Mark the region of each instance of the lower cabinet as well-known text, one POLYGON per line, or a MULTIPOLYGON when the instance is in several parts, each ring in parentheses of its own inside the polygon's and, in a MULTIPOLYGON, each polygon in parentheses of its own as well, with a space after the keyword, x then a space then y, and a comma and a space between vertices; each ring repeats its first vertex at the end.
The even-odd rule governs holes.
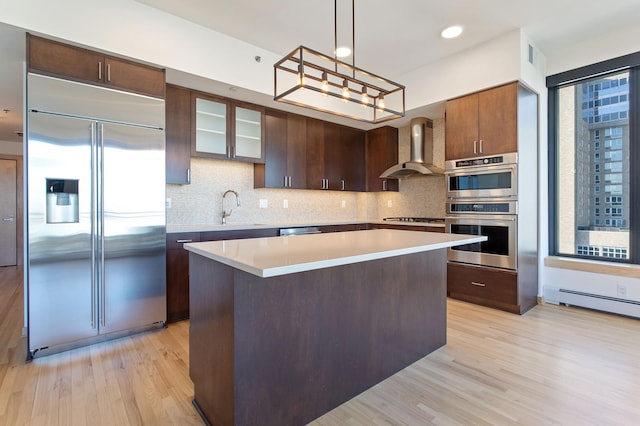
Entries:
POLYGON ((189 318, 189 253, 183 247, 184 243, 200 241, 200 233, 196 232, 194 233, 175 233, 167 234, 166 239, 166 290, 167 312, 167 322, 173 322, 183 320, 189 318))
POLYGON ((453 298, 520 314, 529 307, 520 307, 518 303, 518 272, 466 265, 449 262, 447 266, 447 296, 453 298))
POLYGON ((174 322, 189 319, 189 252, 183 248, 184 244, 189 242, 212 241, 253 238, 276 236, 280 233, 278 228, 270 228, 266 229, 256 229, 202 232, 180 233, 169 233, 166 237, 166 289, 167 311, 167 322, 174 322))

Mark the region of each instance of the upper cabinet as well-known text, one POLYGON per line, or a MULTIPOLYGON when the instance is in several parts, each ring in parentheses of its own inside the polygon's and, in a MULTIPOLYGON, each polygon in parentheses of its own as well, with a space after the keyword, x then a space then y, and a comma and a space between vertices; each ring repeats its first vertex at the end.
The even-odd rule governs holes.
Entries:
POLYGON ((165 98, 165 74, 164 70, 89 50, 27 34, 28 71, 96 85, 106 86, 125 91, 161 98, 165 98))
POLYGON ((445 159, 450 160, 473 157, 493 155, 517 151, 517 118, 518 82, 509 84, 451 100, 446 102, 445 140, 445 159))
POLYGON ((238 102, 225 98, 193 91, 192 96, 192 112, 191 116, 192 130, 192 147, 191 152, 192 156, 232 160, 256 163, 264 161, 264 108, 257 106, 238 102))
POLYGON ((306 151, 306 121, 304 117, 273 110, 267 110, 265 114, 265 164, 254 164, 254 187, 306 189, 306 171, 305 167, 306 151))
POLYGON ((190 184, 190 179, 191 133, 190 118, 190 103, 191 99, 190 90, 182 87, 167 84, 166 89, 165 112, 166 132, 165 130, 166 146, 166 183, 177 184, 190 184))
POLYGON ((390 126, 386 126, 371 130, 366 133, 366 192, 387 191, 398 191, 399 185, 398 179, 388 179, 380 178, 381 174, 390 167, 398 164, 398 129, 390 126))

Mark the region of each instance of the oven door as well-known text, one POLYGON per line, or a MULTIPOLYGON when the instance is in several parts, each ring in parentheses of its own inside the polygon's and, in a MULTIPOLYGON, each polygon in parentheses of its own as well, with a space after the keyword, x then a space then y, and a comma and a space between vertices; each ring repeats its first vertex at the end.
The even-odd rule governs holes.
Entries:
POLYGON ((448 260, 458 262, 513 270, 517 270, 517 249, 516 245, 517 215, 461 215, 447 217, 445 221, 446 232, 454 234, 483 235, 488 237, 487 241, 448 248, 448 260))
POLYGON ((459 170, 455 170, 446 172, 446 194, 449 199, 462 198, 515 198, 517 195, 517 181, 516 164, 511 165, 489 166, 476 167, 459 170))

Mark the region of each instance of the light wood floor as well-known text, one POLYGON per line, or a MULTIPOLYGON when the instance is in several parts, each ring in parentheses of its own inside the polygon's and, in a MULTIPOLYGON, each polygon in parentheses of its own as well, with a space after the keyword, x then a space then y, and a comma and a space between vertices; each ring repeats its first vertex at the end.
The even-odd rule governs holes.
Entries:
MULTIPOLYGON (((573 425, 635 425, 640 423, 640 321, 581 309, 542 305, 521 316, 450 300, 447 345, 315 421, 312 425, 506 425, 515 424, 538 425, 560 424, 573 425)), ((170 325, 167 329, 124 338, 38 359, 29 364, 25 364, 26 343, 21 334, 23 313, 22 269, 13 267, 0 268, 0 425, 179 425, 202 424, 191 404, 193 388, 188 376, 188 321, 170 325)))

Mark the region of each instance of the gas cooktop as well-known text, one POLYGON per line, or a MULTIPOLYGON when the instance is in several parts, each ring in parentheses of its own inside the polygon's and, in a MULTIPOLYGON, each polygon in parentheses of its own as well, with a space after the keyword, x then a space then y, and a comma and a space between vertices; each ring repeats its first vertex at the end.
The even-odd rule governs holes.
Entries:
POLYGON ((382 219, 385 221, 408 222, 425 223, 443 223, 446 221, 442 218, 431 218, 411 217, 390 217, 382 219))

